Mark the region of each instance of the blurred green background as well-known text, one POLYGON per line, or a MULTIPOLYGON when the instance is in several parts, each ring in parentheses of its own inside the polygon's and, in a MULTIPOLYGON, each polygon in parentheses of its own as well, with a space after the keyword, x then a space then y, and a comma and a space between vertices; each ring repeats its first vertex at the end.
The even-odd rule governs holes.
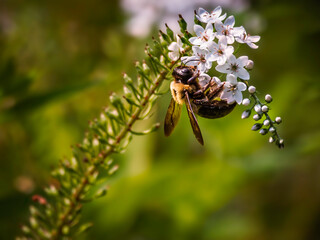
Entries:
MULTIPOLYGON (((320 115, 319 111, 320 95, 319 66, 320 20, 316 1, 307 0, 303 1, 244 1, 213 1, 208 9, 213 9, 215 4, 221 4, 228 13, 235 15, 237 25, 243 25, 254 35, 262 35, 258 51, 243 47, 242 53, 248 55, 255 63, 250 82, 256 86, 262 96, 269 92, 273 97, 271 117, 280 116, 284 119, 279 131, 285 140, 285 148, 280 150, 274 145, 269 144, 266 137, 250 130, 254 120, 240 120, 244 108, 240 106, 226 118, 217 120, 198 119, 206 144, 202 148, 194 138, 185 111, 172 137, 165 138, 162 130, 144 137, 135 137, 126 153, 114 157, 120 162, 120 170, 109 182, 110 190, 107 196, 84 207, 83 220, 95 222, 93 228, 79 239, 169 240, 196 239, 206 240, 257 239, 320 239, 320 115), (236 2, 241 10, 237 11, 236 2)), ((142 59, 144 46, 156 32, 157 26, 150 26, 151 32, 139 38, 131 35, 125 27, 131 15, 123 10, 128 2, 95 0, 89 1, 38 1, 0 0, 0 154, 1 158, 0 177, 0 239, 13 239, 19 232, 19 225, 27 219, 31 196, 41 191, 51 180, 49 173, 62 157, 70 155, 70 145, 81 141, 89 120, 98 116, 103 106, 107 106, 109 93, 122 91, 121 72, 133 73, 133 60, 142 59)), ((158 120, 162 124, 170 99, 169 93, 159 99, 152 119, 137 125, 144 128, 158 120)), ((170 0, 162 2, 177 10, 169 12, 177 17, 178 7, 187 2, 170 0)), ((166 10, 162 8, 160 19, 165 21, 166 10)), ((192 14, 194 8, 182 10, 192 14)), ((157 6, 160 1, 148 1, 157 6)))

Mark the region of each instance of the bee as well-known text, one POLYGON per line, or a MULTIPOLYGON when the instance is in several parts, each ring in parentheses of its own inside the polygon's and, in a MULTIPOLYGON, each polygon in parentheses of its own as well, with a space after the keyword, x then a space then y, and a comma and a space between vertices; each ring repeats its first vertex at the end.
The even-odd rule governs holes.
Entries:
POLYGON ((223 90, 223 84, 218 84, 212 80, 204 86, 201 86, 198 81, 199 73, 195 67, 187 66, 181 66, 174 69, 172 75, 175 80, 171 82, 170 87, 172 98, 165 117, 164 130, 165 136, 171 135, 180 118, 183 104, 186 105, 188 115, 194 135, 200 144, 203 145, 204 143, 201 131, 195 114, 205 118, 214 119, 224 117, 232 111, 236 105, 236 103, 230 104, 220 98, 223 90))

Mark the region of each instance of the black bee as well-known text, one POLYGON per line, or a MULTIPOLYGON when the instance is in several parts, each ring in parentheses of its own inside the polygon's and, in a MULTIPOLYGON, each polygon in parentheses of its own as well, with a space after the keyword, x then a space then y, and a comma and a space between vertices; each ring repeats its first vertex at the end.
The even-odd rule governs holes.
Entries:
POLYGON ((223 117, 230 113, 236 105, 236 103, 230 104, 220 98, 223 90, 223 83, 219 86, 213 81, 211 81, 204 86, 201 86, 198 81, 199 74, 196 68, 188 66, 181 66, 174 69, 172 74, 174 78, 170 85, 172 97, 165 119, 164 128, 165 136, 168 136, 172 133, 180 118, 182 106, 185 103, 194 135, 202 146, 204 143, 202 136, 195 114, 205 118, 209 118, 211 119, 223 117))

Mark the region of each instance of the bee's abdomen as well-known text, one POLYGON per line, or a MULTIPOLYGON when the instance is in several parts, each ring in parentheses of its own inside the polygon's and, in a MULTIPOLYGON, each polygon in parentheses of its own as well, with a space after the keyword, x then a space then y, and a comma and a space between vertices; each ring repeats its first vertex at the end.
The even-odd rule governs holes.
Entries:
POLYGON ((227 115, 235 108, 236 104, 236 103, 231 104, 227 104, 227 102, 225 101, 210 101, 212 102, 207 101, 197 100, 193 100, 192 103, 192 107, 194 112, 198 115, 202 117, 212 119, 219 118, 223 117, 227 115))

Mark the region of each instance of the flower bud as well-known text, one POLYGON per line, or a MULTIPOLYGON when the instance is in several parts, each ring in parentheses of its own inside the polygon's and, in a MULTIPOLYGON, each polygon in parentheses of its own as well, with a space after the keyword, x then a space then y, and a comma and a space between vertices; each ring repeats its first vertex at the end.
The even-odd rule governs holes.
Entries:
POLYGON ((244 106, 248 106, 250 104, 250 100, 248 98, 244 98, 246 99, 243 99, 242 103, 244 106))
POLYGON ((262 126, 262 124, 260 123, 256 123, 256 125, 255 123, 251 129, 252 131, 256 131, 260 129, 262 126))
POLYGON ((249 110, 247 110, 243 112, 241 118, 244 119, 249 117, 251 113, 251 111, 249 110))
POLYGON ((273 133, 273 131, 274 133, 276 129, 274 127, 270 127, 269 130, 269 132, 273 133))
POLYGON ((100 117, 101 122, 106 122, 107 118, 106 120, 106 117, 104 113, 102 113, 101 112, 100 117))
POLYGON ((252 60, 248 60, 247 64, 246 64, 245 68, 249 70, 252 70, 254 66, 254 62, 252 60))
POLYGON ((252 86, 249 86, 248 90, 250 94, 251 93, 252 94, 256 92, 256 87, 252 86))
POLYGON ((263 124, 264 126, 268 126, 270 123, 271 122, 267 119, 265 120, 264 120, 263 124))
POLYGON ((271 135, 269 138, 269 143, 273 143, 275 140, 271 135))
POLYGON ((109 175, 111 175, 115 173, 119 168, 119 165, 114 165, 108 172, 109 175))
POLYGON ((268 112, 269 109, 267 105, 263 105, 261 109, 263 113, 264 112, 268 112))
POLYGON ((266 129, 262 129, 258 132, 262 135, 264 135, 268 133, 268 130, 266 129))
POLYGON ((95 147, 99 146, 99 140, 96 138, 94 138, 92 142, 92 145, 95 147))
POLYGON ((150 69, 148 65, 147 66, 146 61, 143 61, 143 62, 142 66, 144 71, 148 76, 150 73, 150 69))
POLYGON ((265 101, 268 103, 272 102, 272 98, 270 94, 266 94, 268 95, 265 95, 265 101))
POLYGON ((126 84, 131 85, 133 82, 131 78, 125 73, 123 73, 123 78, 126 84))
POLYGON ((281 117, 276 117, 275 120, 276 123, 280 124, 282 121, 281 117))
POLYGON ((281 139, 276 143, 279 148, 284 148, 284 141, 285 140, 281 139))
POLYGON ((261 116, 259 114, 255 114, 253 117, 254 120, 257 121, 261 119, 261 116))
POLYGON ((112 105, 118 105, 116 104, 121 103, 120 97, 114 93, 112 93, 109 98, 112 105))
POLYGON ((257 104, 258 105, 255 105, 254 109, 257 113, 261 113, 262 109, 261 110, 261 105, 257 104))

